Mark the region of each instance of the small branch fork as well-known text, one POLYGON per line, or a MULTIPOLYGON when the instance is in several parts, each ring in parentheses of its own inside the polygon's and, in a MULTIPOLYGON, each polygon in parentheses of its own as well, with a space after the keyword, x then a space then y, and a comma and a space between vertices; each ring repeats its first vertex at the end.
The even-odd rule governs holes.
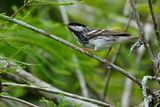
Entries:
POLYGON ((148 80, 155 80, 159 82, 160 81, 160 77, 152 76, 154 77, 150 76, 144 76, 142 82, 142 92, 144 99, 144 107, 149 107, 149 102, 147 92, 147 87, 146 89, 147 86, 146 85, 148 80))
POLYGON ((106 61, 106 60, 99 57, 93 54, 87 52, 83 53, 85 52, 80 48, 71 43, 56 36, 48 33, 42 30, 28 24, 24 22, 20 21, 16 19, 13 19, 5 15, 0 14, 0 18, 4 19, 10 22, 15 23, 21 26, 31 30, 35 32, 40 33, 42 35, 57 41, 77 51, 81 53, 85 54, 85 55, 97 60, 102 63, 107 63, 109 65, 115 70, 119 72, 136 83, 138 85, 141 87, 141 83, 140 80, 139 80, 125 70, 116 65, 113 64, 113 63, 106 61))

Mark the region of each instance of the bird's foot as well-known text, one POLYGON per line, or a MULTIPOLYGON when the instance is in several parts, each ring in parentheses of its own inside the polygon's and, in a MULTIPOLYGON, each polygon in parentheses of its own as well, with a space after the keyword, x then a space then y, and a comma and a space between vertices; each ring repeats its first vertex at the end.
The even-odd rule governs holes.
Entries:
POLYGON ((86 48, 81 48, 81 51, 84 53, 92 52, 96 52, 97 50, 96 49, 86 48))

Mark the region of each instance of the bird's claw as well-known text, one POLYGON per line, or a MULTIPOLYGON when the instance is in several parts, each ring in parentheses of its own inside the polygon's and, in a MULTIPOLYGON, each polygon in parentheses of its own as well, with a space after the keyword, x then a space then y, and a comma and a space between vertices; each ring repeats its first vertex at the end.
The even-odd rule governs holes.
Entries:
POLYGON ((81 50, 83 53, 96 52, 97 50, 92 49, 88 48, 81 48, 81 50))
POLYGON ((88 51, 86 49, 82 48, 80 48, 81 52, 84 53, 88 53, 88 51))

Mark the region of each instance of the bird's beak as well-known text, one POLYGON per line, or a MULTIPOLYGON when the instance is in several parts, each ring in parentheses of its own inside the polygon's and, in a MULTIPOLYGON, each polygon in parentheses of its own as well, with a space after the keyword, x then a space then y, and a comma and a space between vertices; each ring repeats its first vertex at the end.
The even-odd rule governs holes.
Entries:
POLYGON ((65 26, 70 30, 71 30, 71 27, 67 24, 62 24, 65 26))
POLYGON ((64 26, 65 26, 70 30, 72 31, 72 29, 68 24, 64 24, 64 26))
POLYGON ((73 31, 73 28, 70 26, 66 24, 63 24, 71 31, 73 31))

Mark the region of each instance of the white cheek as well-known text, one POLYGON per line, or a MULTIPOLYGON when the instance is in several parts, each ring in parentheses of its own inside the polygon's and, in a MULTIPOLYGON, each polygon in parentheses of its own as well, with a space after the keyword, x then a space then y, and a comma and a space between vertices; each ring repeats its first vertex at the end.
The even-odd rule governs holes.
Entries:
POLYGON ((77 26, 76 29, 78 31, 82 31, 83 29, 83 27, 77 26))
POLYGON ((80 26, 70 26, 71 28, 78 32, 83 31, 84 28, 80 26))

